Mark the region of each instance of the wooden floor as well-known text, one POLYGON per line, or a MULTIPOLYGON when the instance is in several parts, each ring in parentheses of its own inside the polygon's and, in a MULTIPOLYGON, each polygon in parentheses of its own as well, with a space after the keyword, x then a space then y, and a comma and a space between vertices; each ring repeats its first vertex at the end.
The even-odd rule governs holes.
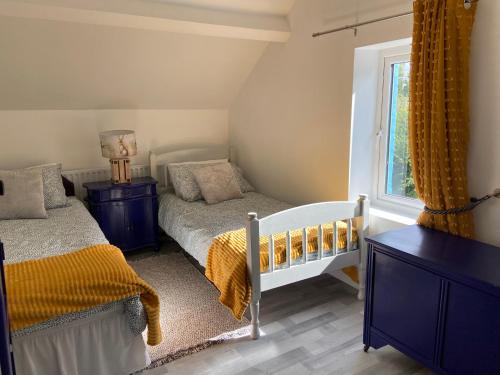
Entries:
POLYGON ((204 375, 222 374, 226 375, 291 374, 350 374, 364 375, 381 374, 385 375, 398 374, 428 375, 433 373, 424 369, 416 362, 393 349, 387 347, 376 351, 372 349, 367 353, 363 353, 362 336, 362 314, 363 304, 356 299, 354 290, 328 276, 321 277, 280 288, 264 293, 261 301, 261 329, 264 337, 256 341, 246 338, 218 345, 175 361, 156 369, 146 371, 143 375, 187 375, 191 374, 204 375))

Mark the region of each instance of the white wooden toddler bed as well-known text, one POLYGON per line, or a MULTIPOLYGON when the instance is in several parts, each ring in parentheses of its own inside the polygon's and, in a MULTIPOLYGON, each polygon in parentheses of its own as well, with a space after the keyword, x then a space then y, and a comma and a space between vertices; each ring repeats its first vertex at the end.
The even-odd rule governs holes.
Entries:
POLYGON ((155 150, 150 153, 151 173, 160 183, 160 188, 163 192, 160 202, 159 223, 168 235, 178 242, 185 251, 196 259, 205 268, 207 264, 207 254, 215 239, 224 234, 245 227, 246 231, 246 268, 251 289, 250 309, 252 321, 251 337, 255 339, 259 337, 259 302, 262 292, 323 274, 332 273, 348 266, 358 266, 358 298, 364 299, 365 283, 366 245, 364 239, 368 229, 368 219, 369 201, 363 194, 357 201, 325 202, 295 207, 255 192, 246 193, 242 199, 236 199, 210 205, 203 201, 187 202, 173 194, 169 178, 168 165, 174 163, 197 162, 211 160, 230 159, 230 150, 226 145, 172 150, 155 150), (317 232, 317 246, 313 255, 310 251, 302 251, 299 257, 292 257, 292 241, 297 242, 297 229, 301 238, 303 250, 308 248, 311 226, 317 232), (275 257, 277 234, 284 234, 285 241, 284 252, 284 262, 279 265, 272 261, 275 257), (338 246, 338 224, 341 220, 347 223, 347 231, 344 227, 346 247, 342 249, 338 246), (268 239, 267 250, 268 266, 262 270, 262 238, 268 239), (328 225, 331 235, 331 243, 327 246, 323 235, 328 225), (357 243, 352 239, 353 227, 357 233, 357 243))

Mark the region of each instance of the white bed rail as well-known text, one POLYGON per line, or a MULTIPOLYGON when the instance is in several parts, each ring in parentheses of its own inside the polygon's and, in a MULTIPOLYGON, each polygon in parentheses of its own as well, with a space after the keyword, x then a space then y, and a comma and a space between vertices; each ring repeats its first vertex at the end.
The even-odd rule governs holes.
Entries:
POLYGON ((364 239, 368 229, 368 220, 369 202, 366 195, 360 195, 358 201, 325 202, 296 207, 259 219, 256 213, 249 213, 247 225, 247 267, 252 288, 252 296, 250 304, 252 329, 251 336, 256 340, 259 336, 259 301, 261 297, 261 292, 336 270, 353 265, 358 266, 359 277, 358 298, 363 299, 365 290, 366 244, 364 239), (286 256, 285 263, 277 269, 274 263, 275 244, 273 235, 286 233, 285 242, 286 256), (293 262, 291 258, 292 248, 292 238, 291 231, 302 230, 302 258, 300 262, 293 262), (268 250, 269 258, 269 267, 266 272, 260 273, 260 240, 261 236, 267 236, 269 240, 268 250), (307 255, 308 236, 307 227, 317 227, 317 255, 309 260, 307 255), (331 256, 324 253, 323 228, 324 224, 332 224, 332 247, 331 256), (337 243, 338 233, 337 221, 347 221, 346 240, 346 249, 339 249, 337 243), (358 247, 354 248, 351 237, 353 223, 358 235, 358 247))

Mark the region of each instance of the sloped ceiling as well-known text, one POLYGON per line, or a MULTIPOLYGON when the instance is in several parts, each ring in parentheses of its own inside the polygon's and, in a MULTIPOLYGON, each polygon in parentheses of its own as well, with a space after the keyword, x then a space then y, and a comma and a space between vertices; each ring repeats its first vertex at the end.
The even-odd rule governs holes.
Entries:
POLYGON ((189 5, 199 7, 221 10, 226 10, 262 14, 284 15, 288 15, 295 1, 296 0, 214 0, 149 0, 152 1, 156 1, 164 3, 189 5))
POLYGON ((131 108, 154 109, 222 109, 227 108, 268 43, 255 41, 199 36, 155 31, 87 25, 41 20, 1 17, 0 25, 0 109, 120 109, 131 108))
MULTIPOLYGON (((229 30, 229 37, 209 36, 199 32, 175 32, 137 27, 133 28, 113 25, 87 23, 9 15, 0 17, 0 110, 59 109, 227 109, 269 42, 250 38, 235 38, 229 30)), ((218 6, 217 11, 228 5, 231 12, 263 13, 267 16, 281 16, 288 11, 293 2, 289 0, 247 0, 229 1, 185 0, 191 6, 218 6)))

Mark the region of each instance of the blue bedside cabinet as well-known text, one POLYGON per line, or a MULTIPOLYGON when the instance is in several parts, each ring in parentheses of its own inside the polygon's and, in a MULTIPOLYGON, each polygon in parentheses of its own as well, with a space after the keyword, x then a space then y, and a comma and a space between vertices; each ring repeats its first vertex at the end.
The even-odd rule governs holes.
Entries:
POLYGON ((92 215, 98 223, 110 243, 118 247, 124 252, 147 247, 153 247, 157 250, 159 249, 158 236, 158 197, 156 191, 157 181, 150 177, 134 178, 130 184, 113 184, 109 181, 87 183, 83 185, 87 190, 87 202, 92 215))
POLYGON ((438 374, 447 375, 500 375, 500 248, 479 242, 416 226, 384 233, 368 238, 367 294, 365 307, 364 342, 366 351, 370 347, 377 349, 389 345, 410 356, 438 374))

